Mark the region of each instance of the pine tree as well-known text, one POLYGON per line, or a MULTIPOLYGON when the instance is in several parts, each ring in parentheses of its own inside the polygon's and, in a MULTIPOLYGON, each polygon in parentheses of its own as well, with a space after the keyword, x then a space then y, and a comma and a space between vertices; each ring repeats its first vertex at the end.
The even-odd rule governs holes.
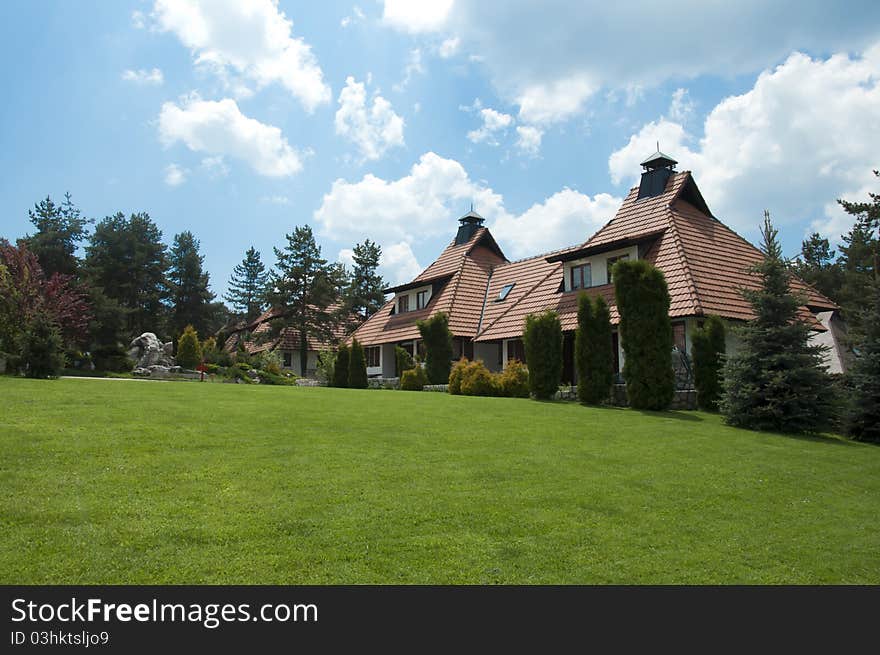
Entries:
POLYGON ((549 310, 540 314, 531 314, 526 317, 523 337, 525 354, 529 375, 529 387, 532 394, 539 399, 549 399, 554 397, 558 389, 562 374, 563 336, 560 320, 556 312, 549 310))
POLYGON ((848 432, 854 439, 865 441, 880 442, 880 281, 875 280, 871 292, 870 308, 863 317, 864 330, 854 349, 855 355, 849 377, 853 391, 852 398, 852 407, 848 421, 848 432))
POLYGON ((341 286, 339 267, 329 264, 321 255, 321 248, 316 244, 311 227, 295 227, 293 234, 286 234, 287 244, 284 249, 274 248, 277 260, 276 268, 271 277, 270 304, 281 311, 281 318, 273 323, 273 332, 290 325, 300 334, 300 359, 302 372, 307 371, 308 338, 312 337, 320 341, 329 342, 334 338, 333 332, 341 320, 339 314, 331 310, 331 305, 339 301, 338 290, 341 286))
POLYGON ((717 411, 722 388, 721 381, 721 376, 726 345, 724 324, 720 318, 714 315, 707 317, 703 326, 695 329, 691 334, 694 375, 694 384, 697 391, 697 398, 698 406, 705 411, 717 411))
POLYGON ((745 428, 797 433, 821 431, 829 425, 831 413, 830 381, 822 363, 822 347, 809 344, 810 328, 797 314, 802 301, 790 291, 791 274, 782 256, 776 230, 766 212, 762 233, 764 260, 753 269, 761 278, 761 288, 757 290, 743 290, 743 295, 751 304, 755 317, 738 330, 741 344, 739 350, 728 358, 724 368, 723 394, 719 406, 727 424, 745 428))
POLYGON ((176 358, 178 365, 186 369, 194 369, 202 362, 202 352, 197 332, 192 325, 187 325, 179 338, 178 343, 176 358))
POLYGON ((355 245, 353 252, 353 267, 346 293, 346 308, 351 315, 360 319, 365 319, 380 309, 385 302, 384 287, 384 280, 377 272, 381 257, 381 247, 367 238, 363 243, 355 245))
MULTIPOLYGON (((846 212, 856 217, 855 224, 848 234, 842 237, 845 245, 841 245, 840 264, 843 270, 843 279, 840 292, 840 303, 851 334, 856 342, 860 339, 867 327, 862 320, 863 316, 872 296, 872 287, 880 269, 880 199, 880 194, 869 193, 870 200, 866 202, 853 202, 837 200, 846 212)), ((880 172, 874 171, 875 175, 880 176, 880 172)))
POLYGON ((418 321, 417 325, 425 348, 425 369, 430 384, 444 384, 448 382, 453 356, 452 334, 448 326, 448 314, 440 312, 425 320, 418 321))
POLYGON ((82 217, 80 210, 73 203, 70 194, 66 192, 64 201, 58 207, 48 195, 45 200, 35 204, 34 209, 28 211, 30 221, 37 230, 35 234, 24 237, 29 249, 35 253, 47 279, 56 273, 75 276, 78 272, 79 263, 75 255, 78 244, 86 238, 86 227, 91 221, 82 217))
POLYGON ((839 262, 835 260, 835 251, 831 249, 828 239, 822 237, 817 233, 813 233, 808 239, 803 241, 799 259, 793 265, 793 269, 796 275, 830 299, 837 301, 843 281, 843 271, 839 262))
POLYGON ((266 297, 269 275, 259 253, 252 245, 246 252, 244 258, 240 264, 236 265, 230 278, 227 293, 224 297, 232 306, 235 311, 244 315, 245 321, 249 323, 258 317, 264 310, 266 306, 266 297))
POLYGON ((336 357, 333 371, 332 386, 336 387, 345 388, 348 386, 349 376, 349 368, 350 352, 349 347, 343 344, 339 346, 336 357))
POLYGON ((619 261, 614 267, 613 276, 617 306, 620 317, 619 332, 625 356, 623 371, 629 404, 632 408, 658 411, 667 409, 674 398, 675 384, 672 356, 673 338, 669 315, 670 299, 664 274, 646 260, 619 261))
POLYGON ((597 296, 593 300, 585 293, 581 293, 578 299, 578 326, 575 338, 575 354, 578 377, 578 396, 581 402, 587 404, 598 404, 605 401, 609 398, 613 381, 613 367, 612 334, 610 315, 607 304, 602 296, 597 296))
POLYGON ((175 334, 181 331, 188 325, 192 325, 197 332, 206 333, 212 309, 209 305, 215 296, 209 289, 209 274, 203 270, 204 257, 199 253, 200 242, 191 232, 185 231, 176 235, 169 256, 169 268, 167 277, 170 294, 170 307, 171 315, 170 328, 175 334))
POLYGON ((367 388, 368 382, 366 367, 366 362, 364 350, 360 343, 353 338, 349 358, 348 382, 347 386, 350 388, 367 388))

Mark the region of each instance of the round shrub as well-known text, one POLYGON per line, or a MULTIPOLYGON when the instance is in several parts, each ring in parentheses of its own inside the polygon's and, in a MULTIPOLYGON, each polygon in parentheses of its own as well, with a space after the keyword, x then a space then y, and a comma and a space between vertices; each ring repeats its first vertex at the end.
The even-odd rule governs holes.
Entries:
POLYGON ((452 368, 449 376, 448 385, 448 393, 455 395, 462 395, 461 387, 462 377, 470 361, 463 357, 459 360, 458 360, 452 368))
POLYGON ((529 377, 528 370, 525 364, 515 359, 513 359, 508 362, 507 366, 502 373, 497 376, 497 385, 501 395, 506 397, 529 398, 529 377))
POLYGON ((416 391, 422 391, 423 387, 428 384, 428 379, 424 368, 419 365, 414 368, 403 372, 400 381, 400 386, 401 390, 416 391))
POLYGON ((471 396, 491 396, 496 394, 497 388, 493 375, 486 367, 482 361, 478 360, 468 364, 463 371, 461 382, 461 394, 471 396))

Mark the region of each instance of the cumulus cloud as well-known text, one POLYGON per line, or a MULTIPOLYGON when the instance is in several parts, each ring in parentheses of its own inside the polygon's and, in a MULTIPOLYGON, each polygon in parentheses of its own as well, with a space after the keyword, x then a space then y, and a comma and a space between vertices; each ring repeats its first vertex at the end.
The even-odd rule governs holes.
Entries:
POLYGON ((498 133, 504 133, 513 124, 513 117, 509 115, 495 110, 491 108, 483 108, 479 112, 483 124, 480 128, 468 132, 467 138, 474 143, 486 143, 494 146, 498 145, 497 137, 498 133))
POLYGON ((404 69, 404 76, 401 82, 393 85, 393 90, 397 92, 402 92, 409 84, 416 75, 424 74, 425 70, 422 60, 422 52, 420 48, 416 48, 409 51, 407 62, 404 69))
POLYGON ((543 134, 543 130, 534 126, 517 126, 516 130, 518 138, 516 142, 516 147, 524 154, 534 157, 538 155, 541 146, 543 134))
POLYGON ((335 125, 336 133, 352 141, 358 148, 363 158, 367 160, 378 160, 391 147, 404 145, 404 120, 394 112, 391 103, 377 93, 373 95, 371 103, 367 101, 366 86, 349 75, 338 99, 339 107, 335 116, 335 125))
MULTIPOLYGON (((406 242, 403 241, 386 245, 380 243, 381 253, 378 269, 378 273, 382 276, 386 284, 393 285, 409 282, 421 272, 422 268, 412 250, 411 246, 406 242)), ((354 265, 353 250, 348 248, 340 250, 336 260, 350 268, 354 265)))
POLYGON ((668 117, 673 121, 681 122, 685 122, 692 116, 694 109, 694 104, 690 97, 687 89, 683 88, 678 88, 673 93, 668 113, 668 117))
POLYGON ((405 176, 389 181, 368 173, 359 181, 336 180, 313 216, 320 233, 338 239, 356 240, 368 236, 382 243, 413 244, 426 238, 452 235, 457 226, 456 219, 465 212, 471 202, 492 228, 495 235, 512 256, 523 256, 584 241, 602 222, 611 218, 621 200, 602 193, 593 198, 566 188, 520 215, 512 214, 505 209, 503 198, 483 182, 472 180, 460 162, 430 152, 423 155, 405 176))
POLYGON ((170 163, 164 170, 164 181, 168 186, 175 187, 179 186, 185 182, 187 177, 188 171, 175 163, 170 163))
POLYGON ((516 101, 520 108, 519 113, 520 118, 528 122, 547 124, 563 121, 581 112, 586 101, 598 88, 586 75, 575 75, 550 82, 542 82, 525 87, 520 93, 516 101))
MULTIPOLYGON (((214 70, 223 77, 233 73, 252 81, 259 88, 275 83, 280 84, 296 97, 307 111, 311 112, 319 105, 329 102, 331 95, 330 89, 323 79, 323 73, 311 48, 303 39, 292 35, 293 24, 272 0, 253 0, 249 2, 234 0, 156 0, 153 13, 159 30, 173 33, 193 54, 196 64, 214 70)), ((244 91, 242 83, 234 82, 232 86, 244 91)))
POLYGON ((383 22, 399 30, 410 33, 430 32, 441 28, 445 23, 455 0, 384 0, 383 22))
POLYGON ((290 146, 278 127, 265 124, 242 114, 235 100, 207 101, 192 95, 179 105, 172 102, 163 103, 158 122, 160 139, 166 147, 181 141, 192 151, 232 157, 243 160, 261 175, 272 177, 290 176, 300 171, 302 167, 301 155, 290 146))
POLYGON ((875 45, 858 58, 838 53, 826 59, 813 59, 801 53, 791 54, 783 64, 760 74, 752 89, 740 95, 726 98, 708 113, 700 140, 689 134, 681 124, 665 118, 646 124, 608 159, 612 180, 636 182, 639 161, 652 152, 658 139, 662 150, 681 162, 679 169, 692 169, 713 213, 736 228, 752 230, 759 223, 763 209, 769 208, 777 224, 811 221, 811 227, 832 238, 847 226, 833 200, 841 196, 860 198, 873 181, 872 168, 877 168, 876 137, 880 130, 880 45, 875 45))
POLYGON ((220 154, 215 156, 206 157, 201 160, 201 168, 212 177, 226 177, 229 173, 229 167, 226 165, 224 157, 220 154))
POLYGON ((121 76, 123 80, 132 82, 143 85, 161 85, 164 81, 164 77, 162 71, 156 67, 150 70, 142 69, 134 70, 128 69, 124 71, 121 76))

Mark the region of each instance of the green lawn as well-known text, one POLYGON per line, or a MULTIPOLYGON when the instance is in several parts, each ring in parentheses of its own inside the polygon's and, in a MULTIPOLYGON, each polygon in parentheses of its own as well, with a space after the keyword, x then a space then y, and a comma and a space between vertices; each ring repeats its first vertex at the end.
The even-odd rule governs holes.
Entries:
POLYGON ((830 439, 802 439, 726 428, 716 416, 692 412, 653 414, 514 399, 468 398, 429 393, 100 380, 33 381, 0 377, 0 583, 282 583, 880 583, 880 448, 830 439))

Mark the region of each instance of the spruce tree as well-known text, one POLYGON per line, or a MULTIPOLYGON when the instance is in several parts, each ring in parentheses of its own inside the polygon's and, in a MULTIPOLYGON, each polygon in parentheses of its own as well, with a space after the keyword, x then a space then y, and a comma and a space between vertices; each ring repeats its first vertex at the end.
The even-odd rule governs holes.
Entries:
MULTIPOLYGON (((872 294, 872 286, 880 268, 880 194, 869 193, 870 201, 862 202, 838 201, 846 212, 856 217, 855 224, 848 234, 842 237, 843 243, 840 247, 841 254, 839 262, 843 272, 839 299, 847 325, 854 341, 858 341, 867 329, 862 320, 872 294)), ((874 175, 880 175, 877 170, 874 175)))
POLYGON ((849 375, 853 392, 851 410, 848 420, 848 432, 855 439, 865 441, 880 442, 880 281, 875 280, 871 292, 870 307, 863 317, 864 330, 854 349, 855 353, 853 364, 849 375))
POLYGON ((266 295, 269 275, 259 253, 252 245, 246 252, 243 260, 234 267, 228 286, 228 292, 224 297, 232 306, 234 310, 244 316, 245 321, 249 323, 255 319, 264 311, 266 304, 266 295))
POLYGON ((343 344, 339 346, 334 365, 332 382, 332 386, 336 387, 345 388, 348 386, 349 378, 349 368, 350 352, 349 347, 343 344))
POLYGON ((170 329, 175 333, 182 331, 187 325, 191 325, 198 332, 207 333, 212 312, 211 303, 215 295, 209 290, 209 275, 203 268, 204 257, 199 253, 200 243, 191 232, 185 231, 176 235, 169 256, 168 286, 170 291, 171 315, 170 329))
POLYGON ((35 205, 33 210, 28 211, 29 219, 36 229, 36 233, 24 238, 30 250, 35 253, 47 279, 56 273, 75 276, 78 272, 79 264, 75 252, 80 242, 86 238, 86 226, 93 221, 82 217, 80 210, 73 203, 70 194, 66 193, 65 198, 60 206, 55 204, 49 196, 35 205))
POLYGON ((795 274, 831 300, 838 301, 840 293, 840 289, 843 282, 843 271, 839 262, 835 260, 835 252, 830 246, 828 239, 822 237, 817 233, 813 233, 809 238, 803 241, 800 256, 793 266, 795 274))
POLYGON ((385 286, 383 279, 377 272, 381 257, 381 247, 367 238, 363 243, 355 245, 353 252, 353 266, 346 294, 346 308, 350 314, 358 319, 365 319, 380 309, 386 300, 383 290, 385 286))
POLYGON ((353 339, 350 351, 348 371, 348 382, 347 386, 350 388, 367 388, 368 382, 364 349, 356 339, 353 339))
POLYGON ((667 409, 674 398, 675 382, 672 360, 673 337, 669 315, 670 299, 665 278, 662 272, 646 260, 620 261, 614 266, 613 275, 618 313, 620 317, 619 332, 625 356, 623 371, 629 404, 632 408, 657 411, 667 409))
POLYGON ((822 364, 823 347, 809 344, 810 329, 797 313, 803 301, 790 291, 791 274, 782 254, 775 230, 766 212, 762 230, 764 259, 752 269, 761 278, 761 286, 758 290, 746 289, 741 292, 751 305, 755 317, 738 330, 741 347, 727 359, 724 369, 723 393, 719 406, 726 422, 737 427, 795 433, 823 431, 829 424, 831 412, 830 380, 822 364))
POLYGON ((612 334, 610 315, 607 304, 602 296, 596 296, 593 300, 585 293, 581 293, 578 299, 578 326, 575 338, 575 358, 578 376, 578 396, 581 402, 587 404, 600 404, 609 398, 613 381, 613 367, 612 334))
POLYGON ((334 330, 339 324, 341 319, 338 313, 331 310, 330 306, 339 301, 338 290, 342 284, 340 279, 341 267, 329 264, 321 255, 321 248, 316 244, 311 227, 295 227, 293 234, 286 234, 287 244, 283 249, 274 248, 277 262, 271 278, 270 304, 281 311, 281 319, 272 322, 272 330, 276 333, 284 327, 293 327, 300 336, 299 352, 302 372, 307 371, 308 338, 313 337, 319 341, 330 342, 334 340, 334 330))
POLYGON ((697 393, 697 401, 699 408, 705 411, 717 411, 722 388, 721 381, 721 376, 726 345, 724 324, 719 317, 713 315, 707 317, 702 327, 697 328, 691 332, 692 350, 692 357, 694 373, 694 383, 697 393))
POLYGON ((447 384, 452 364, 453 351, 452 334, 448 326, 448 314, 440 312, 428 319, 416 322, 425 348, 425 368, 430 385, 447 384))
POLYGON ((563 368, 563 336, 561 324, 557 313, 551 310, 538 314, 531 314, 526 317, 523 337, 526 362, 528 367, 530 392, 538 399, 552 399, 558 390, 563 368))

